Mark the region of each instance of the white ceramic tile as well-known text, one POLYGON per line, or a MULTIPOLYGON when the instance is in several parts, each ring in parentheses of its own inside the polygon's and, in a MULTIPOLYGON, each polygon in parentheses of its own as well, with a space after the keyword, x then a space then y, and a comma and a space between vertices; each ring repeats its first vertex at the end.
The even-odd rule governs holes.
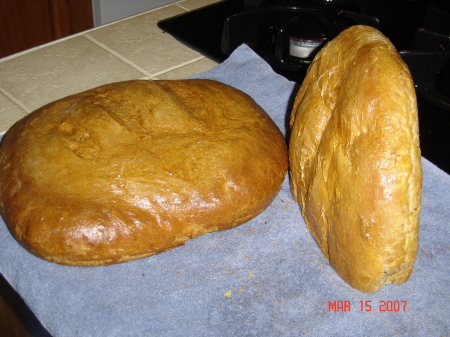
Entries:
POLYGON ((158 79, 165 79, 170 80, 183 79, 209 70, 213 68, 219 64, 209 59, 205 58, 201 58, 200 60, 193 62, 160 74, 155 77, 158 79))
POLYGON ((218 64, 206 58, 175 40, 172 36, 161 31, 157 26, 157 21, 200 7, 216 2, 215 0, 187 0, 155 10, 140 14, 130 18, 80 34, 29 50, 0 60, 0 86, 9 96, 9 98, 0 92, 0 132, 5 130, 22 117, 45 104, 65 96, 107 83, 136 78, 148 78, 175 79, 185 78, 212 68, 218 64))
POLYGON ((6 96, 0 92, 0 134, 1 134, 12 126, 16 122, 25 116, 27 112, 21 108, 6 96))
POLYGON ((85 33, 103 46, 111 50, 125 58, 144 70, 148 76, 152 76, 163 71, 196 59, 201 55, 178 41, 169 34, 165 33, 157 27, 157 22, 162 19, 171 17, 186 12, 176 5, 172 5, 156 10, 152 11, 117 22, 111 25, 106 26, 101 29, 95 30, 85 33))
POLYGON ((83 36, 77 36, 16 57, 0 63, 0 86, 24 104, 31 112, 45 104, 65 96, 89 89, 106 83, 137 78, 142 78, 144 74, 98 46, 83 36))

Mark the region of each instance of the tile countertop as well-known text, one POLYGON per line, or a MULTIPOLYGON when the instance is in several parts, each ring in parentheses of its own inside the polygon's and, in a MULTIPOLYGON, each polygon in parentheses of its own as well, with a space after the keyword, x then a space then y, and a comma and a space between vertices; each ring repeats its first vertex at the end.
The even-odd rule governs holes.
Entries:
POLYGON ((217 2, 219 0, 183 0, 152 10, 37 47, 0 59, 0 133, 2 134, 16 122, 27 114, 48 103, 66 96, 108 83, 133 79, 182 79, 215 67, 218 64, 181 43, 157 27, 157 21, 217 2))

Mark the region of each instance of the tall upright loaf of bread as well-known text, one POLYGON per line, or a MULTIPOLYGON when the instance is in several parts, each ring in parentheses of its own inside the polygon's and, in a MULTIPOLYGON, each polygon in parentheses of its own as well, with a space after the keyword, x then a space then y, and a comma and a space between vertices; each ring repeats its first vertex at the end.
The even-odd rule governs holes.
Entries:
POLYGON ((330 42, 317 54, 297 95, 290 119, 291 133, 289 151, 292 194, 301 207, 302 214, 309 230, 334 269, 349 285, 363 292, 376 292, 389 283, 400 284, 408 280, 413 269, 418 247, 419 221, 422 181, 421 158, 419 144, 417 106, 413 82, 407 67, 389 40, 376 29, 365 26, 354 26, 347 29, 330 42))
POLYGON ((141 81, 136 80, 109 84, 55 101, 33 112, 17 123, 6 133, 0 148, 0 211, 16 239, 33 254, 56 263, 79 266, 95 266, 123 262, 156 254, 183 244, 188 240, 210 232, 224 230, 240 225, 262 212, 276 196, 285 177, 288 163, 286 141, 277 126, 255 101, 243 92, 222 83, 209 80, 141 81))

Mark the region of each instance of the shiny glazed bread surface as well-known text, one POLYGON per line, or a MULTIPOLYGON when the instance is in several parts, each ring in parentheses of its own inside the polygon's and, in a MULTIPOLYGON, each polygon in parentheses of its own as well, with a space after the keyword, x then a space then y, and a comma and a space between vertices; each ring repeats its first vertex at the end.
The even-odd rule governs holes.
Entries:
POLYGON ((414 87, 409 70, 389 40, 376 29, 365 26, 353 26, 344 31, 322 49, 314 59, 296 98, 290 119, 291 133, 289 153, 292 194, 301 207, 302 214, 311 233, 332 266, 343 279, 353 287, 364 292, 376 292, 388 283, 400 284, 408 280, 412 272, 418 246, 419 223, 422 179, 416 98, 414 87))
POLYGON ((229 86, 210 80, 180 80, 176 81, 130 81, 109 84, 53 102, 35 111, 14 125, 6 134, 0 148, 0 210, 14 236, 30 251, 40 257, 56 263, 80 266, 94 266, 123 262, 159 253, 183 244, 187 240, 209 232, 229 229, 247 221, 263 211, 277 195, 287 170, 287 151, 284 137, 268 115, 247 95, 229 86))

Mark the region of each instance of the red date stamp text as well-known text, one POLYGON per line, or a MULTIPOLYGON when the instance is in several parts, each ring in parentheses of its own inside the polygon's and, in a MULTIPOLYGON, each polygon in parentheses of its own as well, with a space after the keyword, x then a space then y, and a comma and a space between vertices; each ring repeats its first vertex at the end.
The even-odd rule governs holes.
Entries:
POLYGON ((407 312, 407 301, 403 300, 387 301, 380 301, 376 302, 368 300, 366 301, 359 301, 359 303, 351 303, 351 301, 328 301, 328 312, 339 312, 358 311, 371 312, 369 311, 392 312, 407 312))

